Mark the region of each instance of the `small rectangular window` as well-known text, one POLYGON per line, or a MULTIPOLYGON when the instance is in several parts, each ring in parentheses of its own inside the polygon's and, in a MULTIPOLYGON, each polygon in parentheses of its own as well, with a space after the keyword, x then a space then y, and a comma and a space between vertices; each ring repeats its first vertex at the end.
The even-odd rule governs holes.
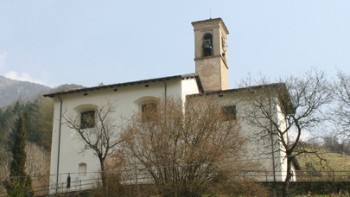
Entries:
POLYGON ((95 111, 91 110, 92 111, 86 111, 81 113, 81 117, 80 128, 82 129, 91 128, 95 127, 95 111))
POLYGON ((83 163, 79 163, 79 165, 78 172, 79 176, 86 176, 87 172, 87 164, 82 162, 83 163))
POLYGON ((231 105, 229 106, 224 106, 222 107, 223 117, 224 120, 236 120, 236 116, 237 110, 236 112, 236 107, 235 105, 231 105))

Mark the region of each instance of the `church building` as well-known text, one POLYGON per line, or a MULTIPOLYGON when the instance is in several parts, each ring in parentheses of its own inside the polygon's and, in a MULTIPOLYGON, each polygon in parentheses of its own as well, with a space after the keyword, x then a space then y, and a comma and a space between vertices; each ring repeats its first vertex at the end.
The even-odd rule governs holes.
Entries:
MULTIPOLYGON (((246 88, 232 89, 228 86, 229 69, 227 51, 227 41, 229 32, 222 18, 211 19, 193 22, 194 36, 194 57, 195 73, 183 74, 129 82, 63 91, 43 95, 54 99, 54 110, 50 172, 50 194, 91 188, 97 174, 100 170, 99 160, 89 151, 81 152, 84 145, 77 133, 65 124, 64 116, 70 114, 83 117, 94 116, 95 106, 102 106, 115 101, 119 107, 111 115, 121 123, 132 116, 136 111, 141 113, 149 106, 155 104, 161 99, 172 97, 180 98, 183 103, 187 100, 205 96, 210 97, 218 97, 223 109, 234 115, 231 117, 240 117, 245 105, 243 93, 246 88), (66 186, 67 176, 71 181, 70 187, 66 186)), ((286 162, 285 153, 278 143, 272 143, 276 146, 272 149, 263 142, 259 142, 258 135, 259 129, 252 127, 247 121, 241 120, 241 129, 244 136, 250 139, 248 143, 247 159, 252 159, 259 163, 261 173, 254 177, 259 181, 277 181, 281 182, 285 180, 286 162)), ((284 85, 282 84, 265 85, 271 88, 284 85)), ((282 121, 284 117, 280 115, 276 116, 282 121)), ((271 137, 272 142, 279 141, 271 137)), ((86 127, 93 126, 80 123, 86 127)), ((280 106, 271 106, 276 109, 280 106)), ((259 90, 259 86, 253 88, 259 90)))

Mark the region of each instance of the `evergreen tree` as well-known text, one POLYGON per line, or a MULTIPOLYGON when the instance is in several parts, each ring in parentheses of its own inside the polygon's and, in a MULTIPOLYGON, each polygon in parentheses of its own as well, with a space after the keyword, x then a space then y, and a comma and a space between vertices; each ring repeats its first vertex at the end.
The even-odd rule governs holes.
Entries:
POLYGON ((4 138, 5 134, 5 128, 4 124, 5 120, 3 113, 4 114, 3 110, 0 107, 0 165, 2 165, 2 164, 5 160, 5 149, 3 145, 4 144, 5 144, 4 138))
POLYGON ((31 185, 31 178, 27 175, 25 171, 26 153, 25 149, 26 141, 26 130, 24 122, 25 122, 24 117, 25 117, 23 113, 20 113, 14 122, 13 126, 12 131, 9 137, 9 147, 12 154, 12 160, 10 164, 10 178, 5 182, 5 186, 8 194, 8 196, 22 196, 24 197, 33 196, 33 191, 31 185))

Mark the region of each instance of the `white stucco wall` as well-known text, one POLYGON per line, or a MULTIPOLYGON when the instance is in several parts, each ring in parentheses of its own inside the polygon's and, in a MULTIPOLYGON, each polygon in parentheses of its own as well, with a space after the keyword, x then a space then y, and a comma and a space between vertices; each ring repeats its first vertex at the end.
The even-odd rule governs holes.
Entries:
MULTIPOLYGON (((251 123, 247 117, 247 113, 251 112, 252 108, 252 104, 249 100, 246 94, 241 91, 229 91, 225 93, 219 93, 209 96, 218 98, 221 106, 235 105, 237 113, 237 123, 240 124, 241 135, 246 141, 245 147, 246 149, 246 154, 243 160, 256 163, 258 164, 256 168, 250 170, 255 171, 261 171, 261 173, 253 172, 256 176, 251 178, 261 181, 277 181, 279 182, 284 181, 287 167, 285 153, 283 148, 276 135, 271 135, 261 130, 262 129, 251 123)), ((283 124, 284 116, 276 102, 271 102, 271 109, 275 115, 276 122, 281 122, 281 127, 286 126, 283 124)), ((267 126, 270 123, 266 120, 262 120, 262 122, 266 121, 267 126)))
MULTIPOLYGON (((96 179, 99 175, 100 167, 97 157, 94 156, 91 151, 81 152, 82 148, 84 144, 78 136, 76 132, 70 129, 65 125, 61 123, 61 137, 59 137, 59 132, 60 110, 62 103, 62 113, 66 116, 75 116, 79 115, 75 110, 78 106, 85 105, 90 105, 103 106, 111 102, 116 104, 116 109, 112 116, 120 122, 125 121, 140 110, 140 99, 147 97, 154 97, 162 99, 166 96, 178 98, 185 102, 186 96, 199 93, 196 78, 190 77, 183 79, 179 78, 163 81, 155 81, 112 88, 98 89, 91 91, 60 95, 61 101, 55 96, 53 133, 51 154, 50 183, 50 193, 55 193, 58 179, 58 192, 62 192, 90 188, 96 183, 96 179), (87 175, 82 175, 78 173, 80 163, 87 163, 87 175), (72 183, 70 189, 65 188, 68 173, 70 173, 72 183), (59 169, 57 168, 58 160, 58 155, 59 139, 61 139, 60 150, 59 169)), ((222 106, 235 105, 237 112, 237 120, 241 126, 241 134, 247 141, 245 147, 247 150, 245 160, 258 163, 258 167, 251 170, 261 170, 261 173, 255 175, 255 180, 266 181, 283 181, 285 177, 286 163, 285 153, 281 147, 276 136, 268 136, 262 137, 260 128, 251 124, 244 117, 244 112, 250 109, 251 104, 244 95, 239 91, 229 91, 222 93, 212 94, 211 96, 218 98, 222 106), (271 146, 271 140, 273 141, 274 147, 271 146)), ((277 104, 270 107, 276 114, 275 118, 283 123, 284 116, 277 104)))
POLYGON ((50 184, 50 193, 56 193, 58 179, 58 192, 62 192, 81 189, 90 188, 96 183, 96 178, 100 169, 100 165, 97 158, 89 151, 82 152, 82 148, 85 145, 75 131, 68 128, 65 124, 61 124, 61 137, 59 137, 59 129, 60 121, 64 123, 63 119, 60 120, 60 109, 62 103, 62 113, 66 117, 75 117, 79 115, 75 109, 79 106, 84 105, 90 105, 103 106, 109 103, 114 103, 116 107, 115 111, 111 116, 120 122, 125 121, 141 109, 138 101, 145 97, 155 97, 161 99, 165 97, 176 97, 185 101, 187 94, 195 94, 199 92, 195 78, 191 77, 184 79, 178 78, 170 80, 160 81, 156 81, 119 87, 117 89, 113 88, 100 89, 91 91, 86 91, 87 95, 83 92, 60 95, 61 102, 56 95, 54 107, 54 118, 52 138, 51 160, 50 175, 51 173, 50 184), (79 165, 82 162, 87 164, 87 175, 82 175, 78 173, 79 165), (71 188, 67 189, 65 183, 70 172, 71 182, 71 188), (58 154, 60 154, 60 158, 58 160, 58 154), (59 169, 57 167, 59 162, 59 169), (60 145, 60 151, 58 150, 60 145))

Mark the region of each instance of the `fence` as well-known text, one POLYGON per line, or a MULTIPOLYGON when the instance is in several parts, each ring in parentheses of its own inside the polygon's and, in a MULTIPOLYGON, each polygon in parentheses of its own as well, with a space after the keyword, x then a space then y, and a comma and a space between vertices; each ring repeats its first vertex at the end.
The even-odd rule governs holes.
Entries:
MULTIPOLYGON (((90 189, 101 188, 101 177, 100 179, 101 172, 91 172, 83 179, 71 179, 68 184, 68 179, 63 177, 74 176, 74 173, 66 174, 61 174, 58 176, 62 177, 61 182, 57 183, 51 181, 56 179, 56 175, 51 175, 36 177, 31 177, 33 182, 32 186, 36 196, 44 196, 49 194, 60 194, 70 192, 74 192, 90 189)), ((297 171, 295 175, 296 181, 292 181, 291 186, 298 188, 305 188, 302 190, 306 190, 309 188, 319 188, 319 186, 325 187, 327 185, 335 190, 349 190, 347 188, 350 184, 350 171, 319 171, 315 172, 305 171, 297 171), (298 183, 303 183, 299 185, 298 183)), ((130 171, 106 171, 108 188, 112 189, 120 185, 128 185, 129 189, 134 185, 133 192, 136 192, 134 188, 138 188, 139 192, 144 192, 144 189, 140 190, 140 185, 153 185, 151 177, 143 172, 138 171, 136 177, 134 173, 131 177, 130 171)), ((238 181, 257 181, 271 186, 271 177, 274 174, 285 174, 285 172, 257 171, 252 170, 250 171, 240 171, 233 175, 231 179, 238 181)), ((4 197, 8 195, 1 183, 0 188, 0 197, 4 197)), ((2 183, 7 178, 1 180, 2 183)), ((282 183, 282 180, 276 182, 282 183)))

